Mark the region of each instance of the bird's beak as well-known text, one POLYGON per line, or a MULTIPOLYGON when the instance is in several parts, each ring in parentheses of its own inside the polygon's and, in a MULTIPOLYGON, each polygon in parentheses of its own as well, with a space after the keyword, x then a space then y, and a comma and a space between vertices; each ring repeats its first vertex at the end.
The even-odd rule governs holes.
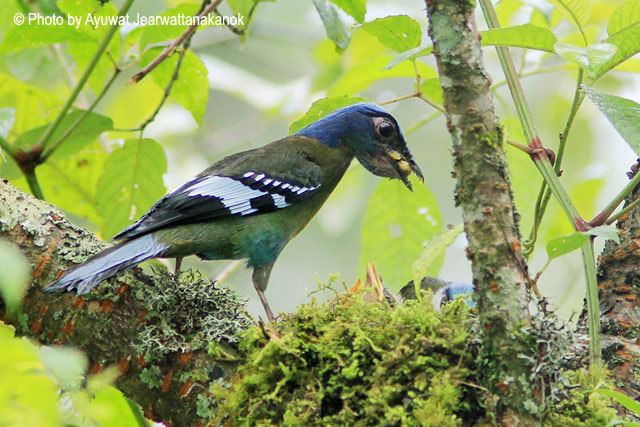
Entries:
POLYGON ((399 177, 409 190, 413 191, 413 187, 408 177, 413 171, 422 183, 424 182, 424 177, 420 169, 413 159, 410 153, 404 155, 397 151, 393 150, 389 150, 387 153, 391 163, 397 172, 399 177))

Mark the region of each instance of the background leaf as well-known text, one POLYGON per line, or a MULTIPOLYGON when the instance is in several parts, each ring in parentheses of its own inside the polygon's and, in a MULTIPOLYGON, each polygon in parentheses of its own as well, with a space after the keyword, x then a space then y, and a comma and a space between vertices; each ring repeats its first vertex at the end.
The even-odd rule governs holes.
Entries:
POLYGON ((579 29, 583 31, 591 14, 591 8, 588 0, 547 0, 552 4, 558 8, 569 20, 576 24, 579 29))
POLYGON ((97 392, 89 407, 89 412, 92 418, 96 420, 99 425, 106 426, 139 427, 143 427, 148 425, 141 416, 139 408, 125 397, 120 391, 113 387, 105 387, 97 392))
POLYGON ((613 240, 615 243, 620 244, 620 238, 618 233, 618 229, 614 226, 610 226, 602 225, 604 226, 599 226, 583 232, 583 234, 591 236, 601 237, 608 240, 613 240))
POLYGON ((358 23, 363 23, 366 11, 366 0, 330 0, 335 4, 341 9, 354 18, 358 23))
POLYGON ((453 243, 460 234, 464 231, 464 226, 460 224, 437 235, 425 244, 422 252, 419 258, 412 264, 412 275, 414 283, 421 283, 423 277, 428 276, 436 276, 443 262, 446 249, 453 243))
POLYGON ((327 35, 335 44, 337 49, 344 50, 349 43, 351 37, 348 28, 340 16, 335 6, 326 0, 313 0, 314 5, 323 23, 327 35))
POLYGON ((556 37, 549 29, 529 24, 525 24, 519 26, 490 29, 482 32, 482 45, 487 46, 508 46, 525 48, 546 51, 554 54, 554 45, 557 41, 556 37))
POLYGON ((58 408, 57 389, 53 380, 45 372, 44 365, 40 359, 37 348, 28 340, 23 338, 14 338, 6 325, 0 322, 0 348, 2 348, 2 357, 0 357, 0 419, 3 425, 10 426, 58 426, 62 425, 58 408))
POLYGON ((395 181, 380 181, 368 202, 361 234, 361 263, 362 269, 369 262, 375 262, 384 280, 385 286, 394 291, 401 289, 412 277, 412 261, 420 257, 424 240, 433 239, 442 229, 442 221, 440 212, 434 194, 423 184, 414 181, 414 192, 408 191, 402 183, 395 181))
POLYGON ((412 18, 406 15, 398 15, 394 16, 389 16, 364 23, 361 28, 378 39, 384 46, 400 53, 420 46, 422 34, 420 24, 412 18))
POLYGON ((390 69, 394 67, 400 63, 409 60, 413 60, 418 58, 424 56, 428 55, 432 53, 432 46, 421 46, 408 50, 396 56, 384 69, 390 69))
POLYGON ((14 314, 19 307, 23 298, 29 278, 30 267, 26 260, 18 248, 18 247, 4 240, 0 240, 0 293, 9 312, 14 314))
MULTIPOLYGON (((51 159, 60 159, 77 153, 94 140, 103 132, 113 128, 112 120, 108 117, 96 113, 90 112, 84 119, 69 135, 65 140, 54 152, 51 156, 51 159)), ((74 110, 65 116, 61 123, 49 140, 50 144, 57 142, 76 122, 79 117, 83 114, 83 110, 74 110)), ((36 143, 44 133, 49 125, 49 124, 27 131, 16 138, 15 145, 21 147, 30 147, 36 143)))
POLYGON ((591 100, 607 118, 622 137, 637 155, 640 156, 640 104, 628 99, 612 95, 604 94, 593 89, 583 84, 583 89, 591 100))
MULTIPOLYGON (((191 113, 196 123, 201 124, 206 108, 209 95, 209 88, 208 71, 201 59, 190 50, 185 53, 177 81, 173 85, 170 98, 181 105, 191 113)), ((155 82, 162 88, 166 87, 171 80, 179 57, 178 55, 173 55, 162 63, 155 69, 150 74, 155 82)), ((147 51, 143 56, 141 62, 143 66, 151 62, 161 52, 162 48, 155 48, 147 51)))
POLYGON ((636 0, 626 0, 623 4, 618 7, 611 16, 608 23, 608 35, 611 37, 640 23, 640 3, 636 0))
POLYGON ((126 141, 123 147, 113 151, 106 160, 103 173, 99 180, 96 195, 97 208, 102 218, 102 234, 105 239, 110 239, 125 227, 138 218, 156 201, 167 192, 162 177, 167 168, 165 154, 163 148, 154 140, 145 138, 141 140, 134 139, 126 141))
POLYGON ((15 122, 16 109, 12 108, 0 108, 0 137, 7 138, 15 122))
POLYGON ((561 43, 556 43, 554 46, 555 51, 566 59, 575 63, 585 70, 588 77, 596 78, 601 71, 602 67, 610 62, 618 50, 617 46, 611 43, 598 43, 583 47, 561 43))

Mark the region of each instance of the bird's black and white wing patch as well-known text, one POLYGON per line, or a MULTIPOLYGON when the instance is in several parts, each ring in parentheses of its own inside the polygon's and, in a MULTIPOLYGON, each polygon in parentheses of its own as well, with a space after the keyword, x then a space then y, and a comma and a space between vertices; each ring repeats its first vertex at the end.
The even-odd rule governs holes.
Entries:
POLYGON ((115 237, 117 239, 135 237, 157 229, 169 226, 209 221, 218 218, 232 216, 245 216, 269 212, 285 208, 310 197, 317 191, 321 184, 318 175, 304 180, 287 177, 279 177, 261 172, 249 171, 241 175, 224 176, 220 175, 201 176, 187 183, 155 204, 142 218, 115 237))

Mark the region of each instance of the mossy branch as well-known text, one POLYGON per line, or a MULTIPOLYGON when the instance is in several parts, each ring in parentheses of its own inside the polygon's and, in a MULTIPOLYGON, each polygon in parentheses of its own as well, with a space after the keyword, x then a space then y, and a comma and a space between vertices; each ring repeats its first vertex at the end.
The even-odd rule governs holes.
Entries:
POLYGON ((61 272, 107 246, 89 233, 71 225, 57 209, 18 190, 5 181, 0 181, 0 239, 11 241, 19 247, 33 266, 32 279, 23 302, 23 314, 13 323, 20 334, 32 337, 43 343, 69 345, 80 349, 88 355, 93 373, 111 365, 117 365, 121 375, 116 385, 129 397, 142 405, 148 417, 170 422, 174 425, 193 425, 209 415, 202 407, 209 401, 208 389, 211 383, 220 381, 235 371, 235 363, 208 353, 209 343, 218 343, 231 351, 239 333, 249 325, 242 301, 230 290, 219 288, 195 272, 185 272, 176 278, 159 265, 143 269, 137 268, 102 284, 95 291, 81 297, 74 294, 59 295, 41 292, 42 287, 52 282, 61 272))
POLYGON ((502 130, 496 120, 490 81, 482 63, 480 40, 474 18, 475 2, 452 0, 426 0, 429 28, 444 95, 447 123, 453 142, 454 172, 457 179, 456 200, 462 209, 466 235, 469 241, 468 256, 471 261, 481 332, 482 348, 479 357, 479 365, 483 374, 482 383, 497 399, 496 410, 501 421, 527 420, 526 401, 537 402, 535 387, 529 385, 528 380, 532 367, 524 355, 530 356, 520 331, 529 324, 527 285, 529 279, 521 248, 520 237, 504 152, 502 130))

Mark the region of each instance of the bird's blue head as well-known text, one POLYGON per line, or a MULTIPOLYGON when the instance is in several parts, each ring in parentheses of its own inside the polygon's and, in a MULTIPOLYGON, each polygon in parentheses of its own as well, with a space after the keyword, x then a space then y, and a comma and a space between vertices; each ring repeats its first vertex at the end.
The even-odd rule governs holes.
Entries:
POLYGON ((357 103, 338 110, 303 128, 296 134, 316 139, 325 146, 332 147, 346 146, 352 149, 355 156, 362 165, 375 175, 391 178, 401 179, 408 188, 413 189, 408 177, 413 170, 422 182, 423 175, 408 148, 400 127, 394 117, 375 104, 371 103, 357 103))

